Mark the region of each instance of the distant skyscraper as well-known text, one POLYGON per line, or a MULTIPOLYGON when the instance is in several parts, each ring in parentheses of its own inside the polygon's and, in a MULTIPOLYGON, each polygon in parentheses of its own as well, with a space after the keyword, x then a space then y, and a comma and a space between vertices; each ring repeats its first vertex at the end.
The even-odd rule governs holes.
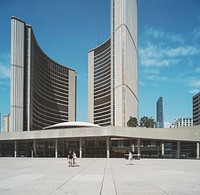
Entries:
POLYGON ((158 100, 156 106, 157 104, 156 109, 157 116, 156 123, 156 127, 159 128, 164 128, 164 123, 163 108, 163 99, 161 96, 158 100))
POLYGON ((138 70, 137 57, 138 53, 137 44, 137 0, 111 0, 111 37, 99 46, 89 51, 88 58, 88 118, 89 122, 104 126, 126 126, 130 116, 138 118, 138 70))
POLYGON ((200 125, 200 92, 198 93, 197 94, 193 96, 193 123, 194 127, 196 125, 200 125))
POLYGON ((15 17, 12 17, 11 22, 11 92, 10 96, 11 116, 10 130, 15 132, 22 131, 38 130, 44 127, 54 124, 67 121, 74 121, 76 118, 76 76, 75 71, 57 63, 47 56, 40 48, 36 40, 31 26, 26 24, 25 22, 15 17))

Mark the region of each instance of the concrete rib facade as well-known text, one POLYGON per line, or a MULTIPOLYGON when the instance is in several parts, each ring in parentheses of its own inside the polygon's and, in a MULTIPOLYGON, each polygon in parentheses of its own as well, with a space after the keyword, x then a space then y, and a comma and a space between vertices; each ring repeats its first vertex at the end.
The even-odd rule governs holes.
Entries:
POLYGON ((110 125, 115 126, 126 126, 130 116, 138 118, 138 72, 137 57, 138 53, 137 48, 137 0, 111 0, 111 38, 107 41, 93 50, 89 51, 88 58, 88 99, 89 103, 88 110, 88 118, 89 122, 97 124, 104 126, 110 125), (102 79, 102 83, 107 81, 107 85, 104 88, 102 84, 102 88, 106 93, 108 85, 110 85, 109 90, 107 94, 107 99, 103 96, 106 94, 102 94, 97 98, 102 100, 103 98, 109 107, 110 113, 106 112, 98 111, 94 104, 97 99, 95 92, 95 86, 94 84, 98 82, 100 76, 102 79), (97 51, 101 49, 101 61, 110 60, 110 63, 105 64, 104 71, 107 71, 107 75, 110 74, 109 79, 107 78, 101 77, 102 72, 95 72, 96 60, 96 55, 93 54, 97 51), (110 56, 106 55, 108 51, 106 45, 109 41, 110 46, 109 50, 110 56), (97 119, 96 115, 101 116, 101 120, 97 119), (108 117, 110 117, 110 122, 107 122, 108 117))
POLYGON ((89 78, 88 84, 90 89, 89 92, 90 94, 88 95, 89 101, 89 121, 96 124, 103 126, 108 126, 113 124, 112 105, 112 93, 111 66, 111 54, 110 39, 96 48, 89 52, 88 57, 89 55, 89 65, 88 69, 90 77, 89 75, 88 80, 89 78))
POLYGON ((50 125, 66 121, 74 121, 76 118, 76 75, 75 71, 57 63, 48 57, 40 48, 36 40, 31 26, 27 25, 24 21, 12 16, 11 25, 11 94, 11 131, 15 132, 24 131, 37 130, 50 125))

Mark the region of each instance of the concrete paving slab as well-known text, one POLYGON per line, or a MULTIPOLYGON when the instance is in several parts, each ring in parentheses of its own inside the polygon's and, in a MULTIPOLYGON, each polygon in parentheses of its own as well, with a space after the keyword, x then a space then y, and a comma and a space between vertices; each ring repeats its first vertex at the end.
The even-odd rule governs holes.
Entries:
POLYGON ((169 195, 200 195, 200 161, 196 160, 163 159, 147 159, 135 160, 133 165, 126 165, 126 159, 121 159, 89 158, 77 159, 77 163, 81 166, 73 167, 68 167, 67 159, 63 158, 0 158, 0 194, 7 195, 25 195, 29 194, 40 195, 42 194, 47 195, 67 194, 72 195, 78 194, 83 195, 119 195, 140 194, 155 195, 160 194, 169 195))

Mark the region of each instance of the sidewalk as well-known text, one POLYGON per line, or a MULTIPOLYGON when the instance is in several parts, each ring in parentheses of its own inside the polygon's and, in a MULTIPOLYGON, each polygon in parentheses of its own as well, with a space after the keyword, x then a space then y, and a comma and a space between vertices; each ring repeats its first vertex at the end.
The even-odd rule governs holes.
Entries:
POLYGON ((124 195, 143 194, 154 195, 161 194, 184 195, 188 194, 195 195, 200 195, 200 161, 196 160, 154 159, 133 160, 134 165, 126 165, 126 159, 115 159, 85 158, 76 160, 80 166, 76 167, 68 167, 68 163, 67 159, 60 158, 56 159, 52 158, 0 158, 0 194, 16 194, 25 195, 29 194, 40 195, 53 194, 51 195, 64 194, 73 195, 77 194, 86 195, 124 195))

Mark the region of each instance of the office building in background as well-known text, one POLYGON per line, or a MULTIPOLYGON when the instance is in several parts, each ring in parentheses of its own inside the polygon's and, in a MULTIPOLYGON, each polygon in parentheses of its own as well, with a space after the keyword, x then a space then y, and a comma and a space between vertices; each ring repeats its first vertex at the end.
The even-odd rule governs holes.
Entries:
POLYGON ((179 118, 175 119, 175 120, 170 127, 170 128, 174 128, 183 127, 193 126, 193 119, 191 118, 179 118))
POLYGON ((10 114, 6 114, 5 116, 4 114, 3 121, 3 132, 10 132, 10 114))
POLYGON ((159 128, 164 128, 164 123, 163 108, 163 98, 161 97, 160 96, 156 104, 156 117, 157 115, 156 120, 156 127, 159 128))
POLYGON ((138 67, 137 58, 138 54, 137 43, 137 0, 111 0, 111 16, 110 21, 111 37, 106 41, 97 47, 89 51, 88 56, 88 121, 91 123, 97 124, 101 126, 126 126, 130 116, 138 118, 138 67))
POLYGON ((198 93, 197 94, 193 96, 193 125, 200 125, 200 92, 198 93))
POLYGON ((26 24, 25 22, 15 17, 12 17, 11 22, 11 82, 10 105, 11 116, 10 131, 16 132, 25 131, 38 130, 50 125, 67 121, 75 121, 76 117, 76 71, 59 64, 47 56, 38 45, 31 26, 26 24))

